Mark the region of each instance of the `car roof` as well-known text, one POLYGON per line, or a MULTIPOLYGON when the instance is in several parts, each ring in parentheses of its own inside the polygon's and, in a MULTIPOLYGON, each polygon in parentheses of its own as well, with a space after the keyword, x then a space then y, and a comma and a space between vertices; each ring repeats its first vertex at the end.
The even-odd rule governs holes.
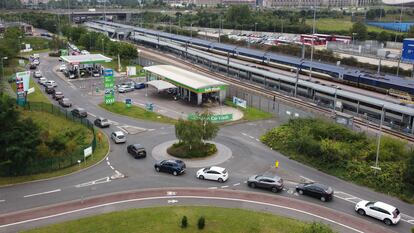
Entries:
POLYGON ((58 94, 62 94, 64 93, 60 91, 56 91, 55 94, 55 95, 58 94))
POLYGON ((392 212, 397 208, 393 206, 382 202, 377 201, 377 202, 374 203, 374 206, 381 208, 390 212, 392 212))
POLYGON ((85 109, 80 107, 76 107, 78 108, 74 108, 80 111, 85 111, 85 109))
POLYGON ((121 131, 114 131, 113 133, 117 135, 126 135, 121 131))
POLYGON ((108 120, 106 118, 102 117, 98 117, 98 119, 102 120, 100 121, 104 120, 108 120))
POLYGON ((208 169, 211 170, 216 171, 221 173, 226 169, 221 167, 216 166, 212 166, 208 169))
POLYGON ((326 190, 330 187, 328 186, 323 184, 317 183, 312 183, 314 182, 305 184, 306 185, 310 185, 318 187, 323 189, 326 190))
POLYGON ((139 149, 140 148, 145 148, 140 144, 133 144, 132 146, 139 149))

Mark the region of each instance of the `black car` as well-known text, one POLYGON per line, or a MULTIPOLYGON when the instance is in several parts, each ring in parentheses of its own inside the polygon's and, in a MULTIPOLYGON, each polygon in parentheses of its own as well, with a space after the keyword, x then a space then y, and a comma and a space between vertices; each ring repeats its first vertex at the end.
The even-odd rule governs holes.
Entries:
POLYGON ((53 88, 55 87, 50 86, 46 86, 45 88, 45 92, 48 94, 52 94, 52 95, 57 91, 53 88))
POLYGON ((87 117, 87 113, 85 109, 81 108, 76 108, 71 111, 71 112, 74 117, 83 118, 87 117))
POLYGON ((98 118, 94 120, 95 127, 96 126, 102 128, 109 127, 110 125, 109 121, 108 120, 108 119, 100 117, 98 117, 98 118))
POLYGON ((132 145, 128 145, 127 150, 127 152, 133 156, 134 156, 135 159, 144 158, 145 158, 147 153, 146 152, 145 148, 142 145, 138 144, 134 144, 132 145))
POLYGON ((29 69, 33 70, 37 69, 37 65, 32 63, 31 65, 30 63, 29 69))
POLYGON ((271 190, 273 192, 278 192, 282 190, 283 188, 283 179, 280 177, 279 176, 269 177, 261 175, 254 175, 249 178, 247 182, 248 186, 252 188, 262 188, 271 190))
POLYGON ((175 176, 184 172, 186 167, 185 163, 183 161, 179 160, 164 160, 159 162, 154 165, 156 171, 159 172, 165 172, 173 174, 175 176))
POLYGON ((322 184, 316 183, 307 183, 303 184, 300 184, 296 186, 296 190, 299 194, 303 195, 308 195, 319 199, 324 202, 327 201, 332 200, 334 193, 333 189, 330 187, 322 184))

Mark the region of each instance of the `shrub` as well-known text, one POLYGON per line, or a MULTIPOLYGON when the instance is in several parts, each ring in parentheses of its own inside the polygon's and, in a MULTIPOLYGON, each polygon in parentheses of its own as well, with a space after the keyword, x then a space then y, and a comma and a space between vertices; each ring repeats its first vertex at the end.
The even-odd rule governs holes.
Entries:
POLYGON ((204 229, 205 225, 205 220, 204 216, 201 216, 198 220, 198 229, 204 229))
POLYGON ((328 226, 321 223, 312 222, 314 223, 311 224, 306 226, 302 232, 303 233, 334 233, 334 231, 328 226))
POLYGON ((185 216, 183 216, 181 222, 181 228, 187 228, 188 224, 187 217, 185 216))

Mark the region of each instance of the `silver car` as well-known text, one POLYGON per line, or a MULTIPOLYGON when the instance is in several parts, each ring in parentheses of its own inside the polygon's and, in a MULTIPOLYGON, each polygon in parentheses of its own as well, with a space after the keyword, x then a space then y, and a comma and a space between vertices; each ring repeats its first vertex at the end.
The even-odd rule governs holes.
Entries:
POLYGON ((116 144, 121 143, 125 143, 126 141, 126 135, 121 131, 116 131, 111 134, 111 138, 116 144))

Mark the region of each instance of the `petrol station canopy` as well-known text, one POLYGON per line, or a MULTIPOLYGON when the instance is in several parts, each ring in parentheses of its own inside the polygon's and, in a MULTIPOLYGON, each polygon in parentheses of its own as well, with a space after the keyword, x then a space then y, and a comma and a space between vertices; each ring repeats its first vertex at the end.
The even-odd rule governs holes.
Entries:
POLYGON ((84 55, 66 56, 61 56, 61 59, 65 62, 73 65, 86 64, 94 64, 110 62, 112 61, 112 59, 100 54, 86 54, 88 55, 84 55))

